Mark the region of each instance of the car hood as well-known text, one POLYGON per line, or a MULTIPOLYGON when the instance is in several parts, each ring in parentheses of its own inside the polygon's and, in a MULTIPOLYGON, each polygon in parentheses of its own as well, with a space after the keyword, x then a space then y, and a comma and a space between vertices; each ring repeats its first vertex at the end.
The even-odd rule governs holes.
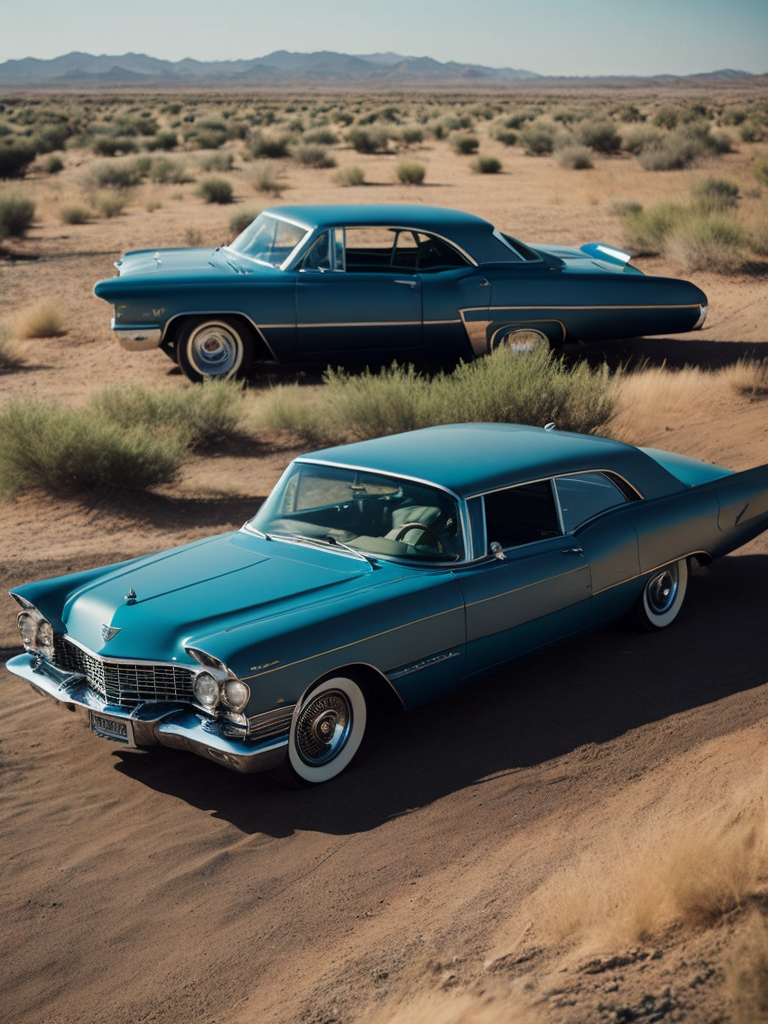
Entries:
POLYGON ((268 540, 242 531, 197 542, 108 570, 67 595, 61 616, 69 636, 95 653, 111 658, 188 661, 183 648, 197 637, 234 628, 254 620, 309 606, 334 594, 341 595, 369 585, 371 574, 391 580, 402 576, 402 568, 384 562, 375 569, 367 559, 339 550, 277 540, 268 540), (118 631, 108 640, 103 639, 109 629, 118 631))

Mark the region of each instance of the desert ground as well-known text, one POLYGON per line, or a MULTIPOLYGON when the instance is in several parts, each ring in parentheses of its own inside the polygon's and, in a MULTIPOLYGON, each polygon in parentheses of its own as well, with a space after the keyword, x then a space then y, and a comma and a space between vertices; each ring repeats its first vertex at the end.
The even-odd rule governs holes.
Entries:
MULTIPOLYGON (((326 786, 296 792, 174 751, 129 752, 97 739, 3 668, 0 725, 0 959, 3 977, 1 1018, 15 1024, 352 1024, 356 1022, 699 1022, 768 1020, 768 814, 765 804, 768 671, 768 534, 693 576, 684 613, 671 629, 649 636, 619 624, 416 711, 379 719, 350 771, 326 786)), ((36 222, 24 238, 0 242, 0 318, 24 362, 0 376, 0 404, 21 397, 78 405, 108 383, 132 383, 165 390, 190 386, 162 353, 127 353, 110 337, 110 309, 90 291, 127 249, 218 244, 231 237, 231 214, 274 203, 253 185, 253 164, 232 141, 232 205, 206 204, 198 194, 200 152, 183 152, 193 180, 133 187, 120 215, 64 225, 59 210, 83 198, 83 178, 97 158, 87 149, 67 148, 56 176, 34 168, 12 188, 36 201, 36 222), (52 338, 18 338, 25 313, 46 299, 61 311, 62 331, 52 338)), ((578 171, 500 143, 481 129, 481 152, 500 158, 501 174, 477 174, 448 141, 427 136, 406 155, 427 169, 420 187, 397 182, 403 152, 360 154, 341 143, 333 149, 337 168, 313 168, 283 159, 275 164, 284 202, 411 202, 456 207, 481 215, 528 242, 624 244, 616 204, 687 199, 692 185, 713 175, 737 183, 746 220, 758 221, 767 199, 751 169, 768 144, 735 142, 733 151, 680 171, 648 172, 623 151, 578 171), (345 188, 337 174, 352 165, 364 170, 366 185, 345 188)), ((237 527, 258 507, 299 445, 294 437, 254 429, 246 439, 190 460, 178 481, 147 495, 62 500, 36 491, 0 504, 0 588, 127 558, 237 527)), ((739 469, 768 462, 768 404, 712 384, 718 367, 768 358, 768 264, 753 259, 730 273, 685 271, 661 255, 636 260, 643 271, 691 277, 711 299, 706 329, 696 335, 626 341, 606 355, 614 362, 663 367, 673 385, 618 409, 614 430, 622 437, 739 469), (684 365, 703 369, 691 391, 674 386, 684 365)), ((651 110, 665 104, 750 105, 766 96, 636 95, 620 99, 651 110)), ((13 601, 0 600, 0 654, 19 650, 13 601)), ((550 98, 557 105, 610 104, 615 97, 575 94, 550 98)), ((255 422, 264 387, 256 380, 249 391, 255 422)), ((154 109, 163 98, 138 96, 135 105, 154 109)))

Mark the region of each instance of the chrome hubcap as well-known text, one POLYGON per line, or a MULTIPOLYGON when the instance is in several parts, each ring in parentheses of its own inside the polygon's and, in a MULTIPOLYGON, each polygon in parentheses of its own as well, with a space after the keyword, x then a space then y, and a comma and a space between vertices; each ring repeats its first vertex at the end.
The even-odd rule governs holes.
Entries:
POLYGON ((225 325, 216 323, 203 325, 191 335, 189 342, 189 356, 197 371, 205 376, 223 376, 235 372, 242 361, 242 345, 239 336, 225 325))
POLYGON ((678 590, 678 571, 676 566, 659 573, 649 581, 647 592, 648 605, 652 613, 658 615, 666 614, 674 604, 678 590))
POLYGON ((314 700, 310 700, 299 716, 296 728, 296 749, 304 762, 314 765, 323 764, 337 755, 346 743, 350 733, 352 722, 352 710, 345 694, 339 691, 329 691, 314 700))

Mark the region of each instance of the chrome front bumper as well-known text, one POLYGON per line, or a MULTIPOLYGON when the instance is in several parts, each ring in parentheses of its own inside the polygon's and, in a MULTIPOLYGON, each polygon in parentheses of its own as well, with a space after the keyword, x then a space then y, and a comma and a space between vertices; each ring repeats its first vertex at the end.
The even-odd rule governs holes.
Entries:
POLYGON ((249 741, 226 733, 227 726, 211 719, 189 707, 168 703, 144 702, 129 710, 100 701, 80 675, 69 673, 31 654, 26 653, 12 658, 6 665, 9 671, 27 680, 36 692, 53 700, 82 719, 84 724, 92 730, 129 748, 150 747, 158 744, 191 752, 242 773, 255 773, 275 767, 285 759, 288 740, 287 734, 262 741, 249 741), (116 725, 115 733, 108 733, 99 723, 116 725), (126 736, 118 736, 122 725, 126 736))
POLYGON ((162 338, 162 330, 158 327, 147 327, 139 325, 129 325, 117 324, 114 317, 111 322, 111 328, 115 333, 121 346, 128 351, 143 351, 150 350, 159 346, 162 338))

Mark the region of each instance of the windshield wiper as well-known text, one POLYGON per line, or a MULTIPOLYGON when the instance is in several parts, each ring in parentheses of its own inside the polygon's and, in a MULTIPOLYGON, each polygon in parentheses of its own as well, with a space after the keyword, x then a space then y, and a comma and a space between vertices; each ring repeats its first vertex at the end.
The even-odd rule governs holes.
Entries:
POLYGON ((285 539, 333 548, 337 547, 365 561, 374 569, 379 568, 374 558, 363 551, 338 540, 331 535, 323 537, 319 536, 310 536, 305 534, 281 532, 270 534, 268 538, 274 540, 285 539))

